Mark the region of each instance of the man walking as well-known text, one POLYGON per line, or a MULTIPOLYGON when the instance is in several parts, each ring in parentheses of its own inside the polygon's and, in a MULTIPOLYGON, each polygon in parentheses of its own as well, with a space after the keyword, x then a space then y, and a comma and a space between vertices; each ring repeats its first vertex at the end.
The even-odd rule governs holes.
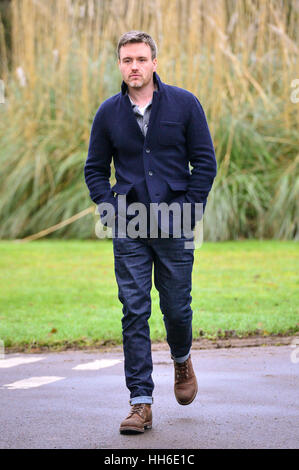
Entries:
MULTIPOLYGON (((174 235, 175 217, 169 211, 167 219, 157 216, 158 236, 152 236, 151 205, 163 203, 170 205, 176 202, 182 210, 188 203, 191 208, 191 229, 196 225, 196 204, 201 203, 204 209, 217 169, 213 145, 204 112, 198 99, 187 90, 164 84, 157 74, 157 49, 154 40, 145 32, 131 31, 121 36, 117 48, 119 69, 123 80, 120 92, 103 102, 95 115, 91 131, 89 147, 84 172, 91 199, 97 204, 110 203, 117 215, 105 219, 107 225, 115 227, 113 242, 115 273, 118 286, 118 295, 123 307, 122 327, 126 384, 130 392, 131 411, 120 427, 120 432, 142 432, 152 426, 152 414, 153 392, 151 342, 148 322, 151 312, 152 267, 154 267, 154 283, 159 293, 160 305, 174 367, 174 391, 177 402, 182 405, 189 405, 197 394, 197 382, 191 362, 192 329, 191 288, 194 249, 185 249, 185 241, 194 239, 182 232, 181 236, 174 235), (123 217, 118 210, 117 200, 120 195, 126 198, 127 208, 132 203, 142 203, 146 210, 146 219, 141 222, 146 224, 145 236, 119 235, 118 228, 123 217), (112 157, 115 169, 116 183, 111 189, 110 181, 112 157), (165 226, 170 235, 165 238, 165 226)), ((125 214, 127 225, 131 215, 125 214)))

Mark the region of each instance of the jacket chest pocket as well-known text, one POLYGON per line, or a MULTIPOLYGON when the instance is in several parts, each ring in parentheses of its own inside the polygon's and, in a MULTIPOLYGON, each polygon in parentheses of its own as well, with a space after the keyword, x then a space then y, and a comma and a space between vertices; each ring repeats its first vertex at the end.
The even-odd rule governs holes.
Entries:
POLYGON ((185 142, 184 127, 183 123, 178 122, 166 121, 161 121, 159 128, 158 141, 160 145, 170 146, 184 144, 185 142))

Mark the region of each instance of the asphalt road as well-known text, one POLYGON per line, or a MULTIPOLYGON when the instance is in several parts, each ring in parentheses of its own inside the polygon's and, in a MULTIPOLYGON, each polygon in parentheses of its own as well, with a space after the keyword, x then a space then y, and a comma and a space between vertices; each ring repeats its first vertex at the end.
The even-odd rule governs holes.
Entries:
POLYGON ((192 351, 193 364, 198 379, 199 391, 195 401, 188 406, 181 406, 176 402, 173 392, 173 364, 167 351, 153 351, 154 369, 153 378, 155 383, 153 411, 153 428, 140 435, 119 435, 119 425, 129 412, 128 393, 124 381, 122 352, 92 352, 72 351, 60 353, 26 354, 7 354, 0 361, 0 417, 1 423, 0 448, 21 449, 54 449, 216 449, 299 448, 299 362, 294 361, 294 349, 289 346, 199 350, 192 351))

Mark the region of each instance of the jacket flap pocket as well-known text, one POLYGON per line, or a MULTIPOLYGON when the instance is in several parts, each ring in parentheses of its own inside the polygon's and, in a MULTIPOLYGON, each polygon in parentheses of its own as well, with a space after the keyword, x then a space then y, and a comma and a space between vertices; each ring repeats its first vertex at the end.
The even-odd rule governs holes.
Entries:
POLYGON ((182 122, 172 121, 160 121, 160 124, 162 127, 167 126, 183 126, 183 123, 182 122))
POLYGON ((188 181, 184 180, 167 180, 168 184, 173 191, 186 191, 188 186, 188 181))
POLYGON ((133 185, 133 183, 122 182, 118 182, 110 189, 114 192, 118 194, 128 194, 133 185))
POLYGON ((166 121, 161 121, 160 124, 158 136, 158 140, 161 145, 165 145, 169 146, 183 144, 185 143, 184 127, 183 123, 178 122, 166 121))

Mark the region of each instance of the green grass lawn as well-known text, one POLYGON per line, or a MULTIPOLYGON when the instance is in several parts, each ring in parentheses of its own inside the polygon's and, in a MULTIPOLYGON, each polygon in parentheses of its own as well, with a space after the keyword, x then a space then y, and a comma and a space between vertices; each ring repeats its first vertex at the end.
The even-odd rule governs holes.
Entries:
MULTIPOLYGON (((122 343, 121 328, 122 307, 118 299, 114 270, 112 240, 78 241, 43 240, 29 243, 18 243, 11 241, 0 241, 0 274, 1 282, 0 305, 0 339, 4 341, 5 347, 41 346, 64 347, 69 343, 79 346, 91 346, 107 340, 122 343)), ((200 249, 195 250, 192 298, 194 339, 201 335, 210 338, 223 335, 225 330, 234 330, 238 336, 245 336, 259 332, 264 335, 275 334, 290 334, 299 331, 298 264, 299 251, 297 242, 263 241, 240 241, 232 242, 204 243, 200 249)), ((165 331, 157 292, 153 286, 152 295, 152 315, 150 319, 151 337, 153 341, 165 340, 165 331)))

